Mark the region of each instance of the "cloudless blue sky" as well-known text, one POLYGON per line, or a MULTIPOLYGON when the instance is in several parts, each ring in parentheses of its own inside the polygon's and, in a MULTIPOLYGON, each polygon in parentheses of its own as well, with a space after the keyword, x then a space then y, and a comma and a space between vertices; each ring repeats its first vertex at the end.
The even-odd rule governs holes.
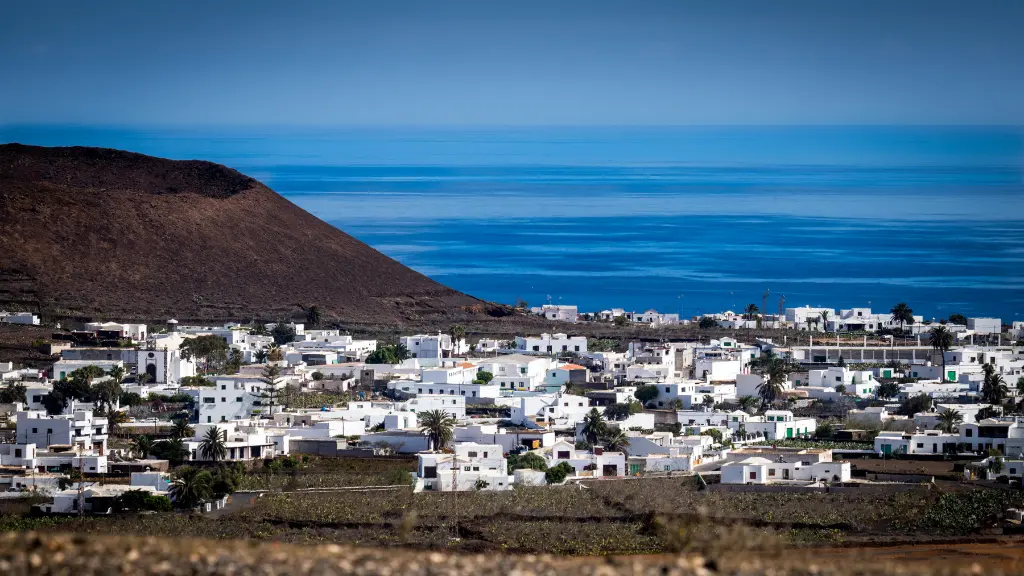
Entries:
POLYGON ((451 125, 549 124, 1024 124, 1024 0, 539 0, 187 1, 32 0, 0 4, 0 123, 161 124, 428 124, 451 125))

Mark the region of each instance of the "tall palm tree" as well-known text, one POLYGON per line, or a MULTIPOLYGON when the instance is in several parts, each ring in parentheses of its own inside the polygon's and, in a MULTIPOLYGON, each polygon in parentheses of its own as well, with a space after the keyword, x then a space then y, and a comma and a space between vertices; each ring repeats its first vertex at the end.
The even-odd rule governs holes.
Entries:
POLYGON ((792 365, 788 360, 770 353, 759 358, 757 363, 754 367, 754 371, 764 376, 764 381, 758 386, 757 391, 763 406, 769 406, 781 396, 785 388, 785 384, 792 369, 792 365))
POLYGON ((225 445, 226 436, 226 432, 212 426, 203 437, 199 446, 199 456, 205 460, 211 460, 216 463, 217 461, 225 458, 227 454, 227 449, 225 445))
POLYGON ((187 419, 183 418, 177 418, 173 420, 171 431, 171 437, 177 439, 192 438, 194 434, 194 430, 190 425, 187 419))
POLYGON ((108 423, 108 429, 110 434, 116 436, 120 435, 122 431, 122 425, 128 422, 128 417, 126 413, 122 411, 112 411, 107 415, 108 423))
POLYGON ((131 448, 133 454, 137 457, 141 459, 147 458, 153 447, 153 440, 147 435, 141 435, 133 440, 131 448))
POLYGON ((744 318, 747 320, 754 318, 760 311, 757 305, 753 303, 751 303, 745 306, 744 313, 744 318))
POLYGON ((939 421, 939 429, 947 433, 953 433, 958 429, 958 425, 963 422, 963 418, 960 412, 954 409, 948 408, 939 413, 938 417, 939 421))
POLYGON ((613 430, 609 430, 600 440, 606 450, 612 452, 624 452, 628 457, 628 450, 630 443, 628 436, 620 429, 616 428, 613 430))
POLYGON ((458 342, 464 338, 466 334, 466 329, 460 325, 456 324, 449 327, 448 333, 451 338, 452 342, 453 350, 453 354, 458 342))
POLYGON ((591 445, 596 444, 605 432, 607 427, 603 416, 597 408, 592 408, 590 412, 584 417, 583 422, 582 433, 584 437, 591 445))
POLYGON ((829 315, 829 311, 823 310, 820 314, 821 321, 823 328, 826 333, 828 332, 828 323, 827 325, 829 315))
POLYGON ((170 494, 181 507, 191 508, 210 498, 213 492, 213 477, 210 472, 187 466, 177 470, 169 489, 170 494))
POLYGON ((942 367, 942 376, 941 381, 946 383, 946 363, 945 352, 949 351, 952 347, 954 342, 954 336, 952 332, 944 326, 939 325, 932 328, 930 332, 930 339, 932 348, 940 354, 942 367))
POLYGON ((1020 376, 1022 377, 1019 377, 1016 383, 1016 390, 1018 395, 1024 395, 1024 376, 1020 376))
POLYGON ((987 363, 983 365, 984 377, 981 392, 983 400, 987 403, 995 405, 999 405, 1009 394, 1009 390, 1002 375, 996 373, 994 366, 987 363))
POLYGON ((254 358, 257 364, 263 364, 267 362, 268 358, 268 351, 264 349, 257 350, 254 355, 254 358))
POLYGON ((418 418, 421 431, 427 434, 429 445, 436 450, 444 450, 452 440, 454 435, 453 430, 457 420, 449 413, 443 410, 428 410, 420 413, 418 418))
POLYGON ((892 307, 890 311, 892 321, 900 323, 900 331, 905 333, 905 325, 914 322, 913 311, 905 302, 900 302, 892 307))

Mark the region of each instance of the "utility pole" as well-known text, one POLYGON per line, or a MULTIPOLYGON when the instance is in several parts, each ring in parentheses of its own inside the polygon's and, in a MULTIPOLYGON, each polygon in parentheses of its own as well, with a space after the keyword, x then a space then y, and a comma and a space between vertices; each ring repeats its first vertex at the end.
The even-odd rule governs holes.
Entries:
POLYGON ((770 294, 770 289, 767 289, 764 293, 762 299, 762 305, 760 313, 761 319, 762 319, 761 326, 763 329, 764 320, 767 310, 766 311, 767 300, 770 294))
POLYGON ((782 329, 783 325, 782 317, 783 319, 785 300, 785 295, 781 295, 779 299, 778 307, 777 320, 777 327, 782 329))

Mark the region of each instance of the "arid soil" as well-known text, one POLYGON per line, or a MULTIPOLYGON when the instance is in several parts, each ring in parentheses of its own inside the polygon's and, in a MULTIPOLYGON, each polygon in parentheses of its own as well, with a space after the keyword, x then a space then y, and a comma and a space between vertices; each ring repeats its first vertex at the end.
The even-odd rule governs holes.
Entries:
POLYGON ((548 556, 489 554, 474 555, 352 547, 335 545, 309 546, 245 542, 24 533, 0 536, 0 573, 16 575, 67 574, 84 575, 135 574, 234 574, 306 574, 425 575, 472 574, 481 576, 515 574, 522 576, 549 574, 609 575, 613 574, 656 575, 772 574, 776 575, 1005 574, 1019 573, 1021 552, 996 544, 961 547, 924 547, 909 549, 877 549, 797 551, 780 556, 728 555, 718 558, 689 555, 626 556, 564 558, 548 556))

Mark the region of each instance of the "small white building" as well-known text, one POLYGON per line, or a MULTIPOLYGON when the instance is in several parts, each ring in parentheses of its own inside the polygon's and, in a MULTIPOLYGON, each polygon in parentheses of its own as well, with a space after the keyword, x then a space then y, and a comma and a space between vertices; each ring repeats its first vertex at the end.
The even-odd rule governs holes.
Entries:
POLYGON ((580 336, 570 337, 563 333, 549 334, 545 333, 537 337, 515 337, 516 351, 525 354, 555 354, 571 352, 584 355, 587 351, 587 338, 580 336))
POLYGON ((504 491, 512 488, 514 477, 508 473, 508 467, 501 446, 493 444, 461 443, 453 445, 453 453, 432 452, 419 454, 414 492, 431 491, 466 491, 470 490, 489 491, 504 491))
POLYGON ((547 456, 549 469, 563 462, 569 463, 573 468, 577 477, 622 477, 626 475, 626 456, 621 452, 606 452, 601 446, 595 446, 592 451, 577 450, 574 444, 564 440, 559 440, 552 446, 547 456))
POLYGON ((968 318, 967 324, 967 328, 977 334, 1000 334, 1002 331, 1002 324, 1000 318, 968 318))
POLYGON ((726 484, 765 484, 790 482, 795 483, 802 483, 823 481, 830 482, 848 482, 851 478, 851 466, 849 462, 820 461, 806 465, 801 461, 777 461, 757 456, 752 456, 742 460, 729 462, 721 466, 721 483, 726 484))
POLYGON ((547 304, 540 307, 531 307, 531 313, 543 316, 548 320, 563 321, 575 323, 578 318, 578 307, 571 305, 555 305, 547 304))
POLYGON ((12 313, 5 311, 0 311, 0 323, 27 325, 39 325, 40 321, 39 317, 29 312, 20 312, 12 313))
POLYGON ((44 412, 26 411, 17 413, 16 442, 20 444, 32 444, 45 447, 56 445, 72 446, 84 451, 94 451, 101 455, 106 454, 108 433, 108 420, 104 417, 95 417, 90 410, 76 410, 72 414, 51 416, 44 412))
POLYGON ((438 333, 433 335, 421 334, 400 337, 400 343, 406 347, 413 358, 430 358, 434 359, 447 358, 466 354, 469 349, 464 338, 454 342, 449 334, 438 333))

